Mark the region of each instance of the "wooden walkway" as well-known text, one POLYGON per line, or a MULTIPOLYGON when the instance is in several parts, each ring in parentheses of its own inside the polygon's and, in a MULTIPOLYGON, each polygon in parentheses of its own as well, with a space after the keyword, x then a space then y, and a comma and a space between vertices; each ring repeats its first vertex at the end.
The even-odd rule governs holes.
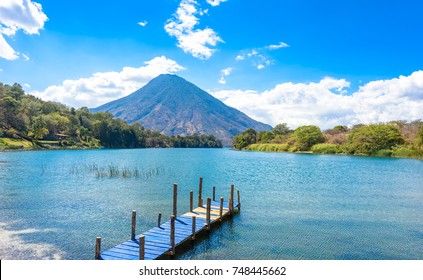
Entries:
MULTIPOLYGON (((158 226, 151 229, 135 237, 135 225, 136 215, 133 210, 132 225, 132 234, 131 239, 110 249, 100 253, 101 242, 101 238, 97 238, 96 243, 96 259, 105 260, 153 260, 158 259, 165 255, 174 255, 176 247, 190 240, 194 240, 198 234, 210 231, 213 224, 223 222, 225 217, 233 215, 240 211, 240 199, 238 190, 238 203, 233 203, 234 188, 231 184, 230 197, 228 202, 224 202, 222 197, 219 201, 215 201, 207 197, 207 204, 202 204, 201 192, 202 186, 202 178, 200 178, 199 199, 199 207, 193 209, 193 192, 190 193, 190 211, 179 216, 172 215, 171 219, 162 224, 160 222, 161 218, 161 214, 159 214, 158 226)), ((174 206, 173 213, 176 214, 177 194, 177 186, 175 183, 174 188, 174 206)), ((215 188, 213 188, 213 199, 215 198, 215 188)))

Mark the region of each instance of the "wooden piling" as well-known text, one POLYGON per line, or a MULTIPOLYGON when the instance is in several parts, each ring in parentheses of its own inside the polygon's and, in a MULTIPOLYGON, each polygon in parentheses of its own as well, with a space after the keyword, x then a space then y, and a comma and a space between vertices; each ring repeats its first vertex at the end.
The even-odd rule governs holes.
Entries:
POLYGON ((238 204, 238 210, 239 212, 241 207, 240 198, 240 192, 241 191, 237 190, 238 204))
POLYGON ((190 212, 194 211, 193 210, 193 192, 191 189, 190 194, 190 212))
POLYGON ((215 198, 216 188, 217 187, 213 186, 213 190, 212 195, 213 193, 212 200, 215 201, 215 198))
POLYGON ((101 249, 101 237, 96 237, 96 242, 95 255, 95 259, 98 260, 100 259, 101 249))
POLYGON ((136 210, 133 210, 132 213, 132 219, 131 234, 131 240, 135 240, 136 223, 136 210))
POLYGON ((232 200, 230 197, 228 201, 229 215, 232 216, 233 214, 233 208, 231 208, 232 200))
POLYGON ((219 215, 221 221, 223 217, 223 208, 224 198, 222 197, 220 197, 220 202, 219 215))
POLYGON ((145 237, 144 235, 140 235, 139 238, 139 260, 144 260, 145 256, 145 237))
POLYGON ((171 224, 170 233, 170 240, 171 250, 170 254, 173 255, 175 254, 175 219, 176 219, 174 215, 171 215, 170 226, 171 224))
POLYGON ((192 216, 192 231, 191 240, 195 240, 196 226, 196 216, 192 216))
POLYGON ((157 227, 159 227, 160 229, 162 215, 160 212, 158 215, 158 223, 157 227))
POLYGON ((202 192, 203 179, 204 178, 200 177, 199 185, 198 200, 198 207, 203 207, 202 192))
POLYGON ((211 199, 209 196, 207 199, 207 203, 206 218, 207 230, 210 230, 210 224, 211 208, 211 199))
POLYGON ((231 200, 229 202, 230 206, 229 206, 231 214, 233 212, 234 206, 234 187, 233 183, 230 187, 230 198, 231 200))
POLYGON ((176 218, 177 214, 177 185, 178 184, 174 183, 173 190, 173 214, 176 218))

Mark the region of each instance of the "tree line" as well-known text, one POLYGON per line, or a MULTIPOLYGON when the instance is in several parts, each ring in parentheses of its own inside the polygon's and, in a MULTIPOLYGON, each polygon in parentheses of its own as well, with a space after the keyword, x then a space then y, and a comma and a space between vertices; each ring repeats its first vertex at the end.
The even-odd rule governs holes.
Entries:
POLYGON ((15 139, 28 141, 32 143, 34 148, 50 148, 54 146, 61 148, 148 148, 169 147, 192 148, 222 148, 222 143, 212 135, 202 135, 194 134, 190 136, 166 136, 157 131, 146 129, 139 123, 129 124, 122 119, 114 118, 112 114, 105 112, 91 113, 87 107, 77 109, 68 107, 58 102, 45 101, 25 93, 20 84, 7 85, 0 82, 0 139, 15 139))
POLYGON ((286 123, 277 124, 272 130, 258 132, 253 129, 249 129, 242 133, 235 136, 233 140, 234 149, 243 150, 303 152, 310 152, 322 154, 343 154, 377 156, 385 156, 423 158, 423 121, 417 120, 412 122, 402 121, 392 121, 387 123, 371 124, 360 124, 350 127, 339 125, 327 130, 323 131, 317 126, 313 125, 300 126, 294 130, 290 129, 286 123))

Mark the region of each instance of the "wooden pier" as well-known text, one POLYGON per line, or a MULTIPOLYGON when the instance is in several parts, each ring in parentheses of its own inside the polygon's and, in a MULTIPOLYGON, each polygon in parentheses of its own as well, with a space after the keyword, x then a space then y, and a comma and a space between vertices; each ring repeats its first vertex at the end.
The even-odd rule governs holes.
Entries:
POLYGON ((158 221, 157 226, 139 235, 135 235, 136 227, 136 210, 132 211, 132 216, 131 239, 112 248, 101 253, 101 237, 96 237, 96 244, 95 259, 104 260, 151 260, 158 259, 166 255, 174 255, 178 246, 189 241, 193 241, 198 234, 210 232, 212 226, 224 221, 225 217, 232 216, 240 211, 240 194, 238 189, 237 194, 237 203, 234 202, 234 185, 230 185, 230 194, 227 203, 222 196, 219 201, 215 201, 215 187, 213 187, 213 193, 212 198, 208 197, 203 205, 202 190, 203 181, 200 177, 198 197, 198 207, 194 208, 193 191, 190 192, 190 207, 189 211, 181 215, 177 216, 177 183, 173 187, 173 212, 168 221, 161 223, 162 214, 158 213, 158 221))

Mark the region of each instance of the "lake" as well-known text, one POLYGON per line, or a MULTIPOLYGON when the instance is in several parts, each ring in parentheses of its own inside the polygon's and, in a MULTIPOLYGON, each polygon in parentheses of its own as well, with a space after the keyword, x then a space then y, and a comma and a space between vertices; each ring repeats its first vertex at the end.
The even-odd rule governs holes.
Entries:
POLYGON ((137 210, 137 234, 156 226, 158 212, 169 218, 172 210, 172 191, 174 181, 179 185, 178 213, 189 211, 189 191, 194 190, 196 199, 199 177, 204 177, 203 196, 211 195, 212 185, 217 187, 216 196, 228 198, 230 183, 240 190, 242 204, 241 213, 228 222, 212 231, 209 238, 198 241, 193 248, 178 256, 179 259, 423 259, 423 160, 281 153, 242 152, 226 149, 136 149, 132 150, 46 151, 0 152, 0 259, 60 258, 65 259, 94 259, 95 236, 102 236, 102 249, 106 250, 130 238, 131 210, 137 210), (127 172, 127 176, 110 176, 106 174, 110 169, 127 172))

